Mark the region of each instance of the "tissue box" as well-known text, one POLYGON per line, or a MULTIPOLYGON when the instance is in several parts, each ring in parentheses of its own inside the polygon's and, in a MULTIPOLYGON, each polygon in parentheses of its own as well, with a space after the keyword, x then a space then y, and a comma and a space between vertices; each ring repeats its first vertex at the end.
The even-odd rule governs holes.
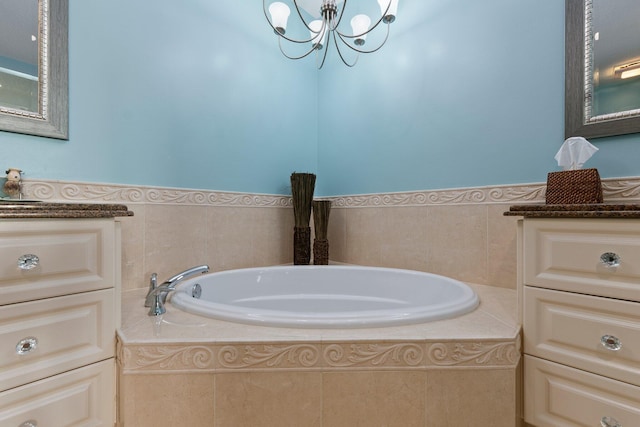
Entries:
POLYGON ((548 173, 546 193, 546 204, 594 204, 603 202, 602 184, 597 169, 591 168, 548 173))

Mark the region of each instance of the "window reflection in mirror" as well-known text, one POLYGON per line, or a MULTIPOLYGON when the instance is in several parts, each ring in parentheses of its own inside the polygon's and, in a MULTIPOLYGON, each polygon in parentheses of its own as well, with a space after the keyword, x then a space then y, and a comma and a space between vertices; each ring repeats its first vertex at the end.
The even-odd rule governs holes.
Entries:
POLYGON ((38 74, 39 42, 40 33, 39 24, 39 7, 38 0, 0 0, 0 106, 13 110, 39 113, 39 81, 38 74))
POLYGON ((587 42, 590 46, 592 54, 591 59, 591 72, 592 94, 591 117, 608 115, 621 112, 640 109, 640 9, 638 0, 592 0, 591 10, 587 9, 587 14, 590 18, 589 35, 587 42))
POLYGON ((635 76, 636 60, 640 59, 640 0, 565 0, 565 137, 580 136, 587 138, 595 138, 636 133, 640 132, 640 76, 635 76))

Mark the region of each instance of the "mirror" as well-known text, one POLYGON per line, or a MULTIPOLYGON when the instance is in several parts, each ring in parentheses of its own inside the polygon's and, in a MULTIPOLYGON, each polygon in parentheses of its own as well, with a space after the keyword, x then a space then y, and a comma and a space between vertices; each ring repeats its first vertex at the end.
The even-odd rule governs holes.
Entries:
POLYGON ((640 3, 636 0, 566 0, 565 33, 565 137, 576 136, 590 138, 627 134, 640 132, 640 45, 638 41, 640 37, 640 3))
POLYGON ((68 0, 0 0, 1 13, 0 14, 0 130, 68 140, 68 0))

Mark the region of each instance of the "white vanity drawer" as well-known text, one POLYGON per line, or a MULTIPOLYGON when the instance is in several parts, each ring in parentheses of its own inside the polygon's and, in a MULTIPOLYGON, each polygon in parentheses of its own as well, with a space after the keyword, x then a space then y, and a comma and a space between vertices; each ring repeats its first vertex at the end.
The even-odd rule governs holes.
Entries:
POLYGON ((0 305, 113 287, 116 279, 115 240, 114 222, 108 219, 102 220, 46 220, 36 221, 4 220, 0 222, 0 305), (22 269, 18 266, 20 257, 34 255, 38 257, 37 265, 31 269, 22 269))
POLYGON ((572 220, 544 219, 527 219, 524 224, 524 259, 523 274, 524 284, 548 288, 636 301, 640 301, 640 220, 626 219, 576 219, 572 220), (609 267, 601 261, 601 256, 608 253, 615 254, 621 259, 618 267, 609 267))
POLYGON ((630 302, 524 286, 525 305, 523 318, 524 336, 524 353, 530 354, 640 386, 640 303, 630 302), (616 344, 622 347, 616 350, 616 344))
POLYGON ((39 427, 69 427, 73 426, 94 427, 112 427, 114 423, 115 388, 114 361, 112 359, 101 362, 0 393, 0 427, 16 427, 33 425, 39 427))
POLYGON ((607 425, 601 421, 608 416, 607 422, 611 425, 632 426, 640 426, 640 388, 627 384, 526 355, 524 359, 525 413, 525 421, 537 427, 587 427, 607 425))
POLYGON ((0 306, 0 391, 2 391, 88 364, 113 357, 115 352, 115 314, 114 289, 103 290, 17 304, 0 306))

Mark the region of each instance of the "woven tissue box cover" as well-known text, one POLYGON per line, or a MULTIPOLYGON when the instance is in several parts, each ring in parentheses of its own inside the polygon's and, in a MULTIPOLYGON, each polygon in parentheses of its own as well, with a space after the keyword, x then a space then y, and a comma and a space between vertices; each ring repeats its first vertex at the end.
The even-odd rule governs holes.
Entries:
POLYGON ((603 202, 602 184, 597 169, 591 168, 548 173, 546 193, 546 204, 594 204, 603 202))

